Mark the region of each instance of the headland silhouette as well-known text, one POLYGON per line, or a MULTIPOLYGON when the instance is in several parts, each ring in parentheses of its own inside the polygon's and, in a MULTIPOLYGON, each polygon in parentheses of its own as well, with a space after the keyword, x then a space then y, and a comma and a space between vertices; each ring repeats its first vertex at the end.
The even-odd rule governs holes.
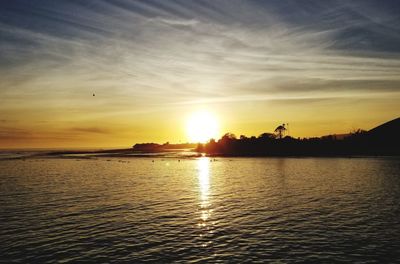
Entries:
MULTIPOLYGON (((210 156, 359 156, 395 156, 400 155, 400 117, 391 121, 385 123, 368 131, 359 129, 344 135, 332 135, 320 137, 304 138, 294 138, 284 134, 286 129, 285 124, 278 126, 273 133, 263 133, 257 137, 255 136, 247 137, 243 135, 237 137, 231 133, 227 133, 218 140, 212 139, 208 142, 203 144, 199 143, 193 150, 199 153, 204 153, 210 156)), ((138 152, 152 152, 167 151, 171 149, 193 148, 193 144, 171 144, 167 143, 162 145, 154 143, 143 143, 133 145, 133 151, 138 152)))
POLYGON ((163 144, 153 143, 137 143, 130 148, 93 150, 89 151, 79 150, 59 151, 24 153, 1 159, 23 159, 31 157, 81 158, 104 157, 173 157, 184 158, 197 157, 205 155, 215 157, 219 156, 242 157, 259 157, 268 156, 291 157, 299 156, 324 157, 383 156, 400 156, 400 118, 397 118, 367 131, 358 129, 347 134, 334 134, 322 137, 302 138, 295 138, 287 135, 287 126, 284 124, 278 126, 273 133, 262 133, 261 135, 248 137, 242 135, 238 137, 231 133, 227 133, 218 140, 212 139, 206 143, 195 143, 171 144, 167 142, 163 144))

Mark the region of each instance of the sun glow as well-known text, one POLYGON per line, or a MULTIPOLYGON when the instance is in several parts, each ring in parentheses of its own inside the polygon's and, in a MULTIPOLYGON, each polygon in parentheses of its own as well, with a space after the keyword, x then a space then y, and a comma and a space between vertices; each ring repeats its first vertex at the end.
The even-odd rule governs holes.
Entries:
POLYGON ((187 126, 187 134, 190 141, 195 143, 199 142, 202 143, 206 142, 212 138, 218 138, 219 128, 217 118, 212 113, 205 111, 200 111, 202 112, 197 112, 193 114, 188 118, 186 126, 187 126))

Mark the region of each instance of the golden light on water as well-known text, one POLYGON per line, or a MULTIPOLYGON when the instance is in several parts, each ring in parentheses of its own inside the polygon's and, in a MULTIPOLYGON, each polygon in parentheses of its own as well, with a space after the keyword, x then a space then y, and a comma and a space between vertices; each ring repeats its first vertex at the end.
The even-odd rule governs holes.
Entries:
POLYGON ((201 217, 200 215, 201 223, 198 225, 202 227, 206 226, 206 222, 209 217, 210 217, 211 211, 209 208, 210 204, 209 200, 210 178, 209 170, 210 162, 209 158, 205 157, 204 157, 197 159, 198 170, 199 192, 201 217))
POLYGON ((190 141, 195 143, 199 142, 203 143, 206 142, 212 138, 217 138, 219 133, 219 124, 217 119, 215 115, 208 111, 200 111, 191 115, 188 119, 186 125, 187 135, 190 141))

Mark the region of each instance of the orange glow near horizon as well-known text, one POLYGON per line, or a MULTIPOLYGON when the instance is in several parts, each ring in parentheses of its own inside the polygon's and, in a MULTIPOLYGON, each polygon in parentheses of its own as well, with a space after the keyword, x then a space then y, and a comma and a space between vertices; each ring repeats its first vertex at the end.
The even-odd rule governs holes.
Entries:
POLYGON ((388 30, 399 15, 387 5, 372 9, 370 1, 353 3, 319 4, 311 1, 299 6, 295 0, 282 5, 281 1, 233 1, 179 1, 138 1, 118 0, 88 4, 84 1, 65 1, 52 5, 39 1, 33 5, 9 1, 0 7, 0 149, 49 148, 53 149, 100 148, 128 148, 137 143, 197 143, 219 138, 226 133, 256 137, 263 133, 272 133, 277 126, 284 123, 290 123, 290 136, 297 138, 342 134, 358 129, 368 130, 400 116, 400 39, 396 30, 388 30), (363 22, 355 22, 351 15, 357 9, 363 22), (372 21, 379 21, 380 31, 372 21), (336 15, 330 16, 321 15, 332 12, 336 15))

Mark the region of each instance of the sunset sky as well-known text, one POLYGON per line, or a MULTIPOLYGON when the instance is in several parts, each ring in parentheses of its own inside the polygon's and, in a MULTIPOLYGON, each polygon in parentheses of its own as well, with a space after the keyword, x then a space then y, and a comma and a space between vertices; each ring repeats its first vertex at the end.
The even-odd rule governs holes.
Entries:
POLYGON ((220 135, 226 132, 250 136, 272 131, 281 123, 290 123, 290 134, 295 137, 319 136, 334 133, 346 133, 357 128, 368 129, 400 116, 400 1, 388 1, 286 1, 282 0, 262 1, 186 1, 124 1, 30 1, 2 0, 0 6, 0 148, 51 147, 111 147, 130 146, 137 142, 185 142, 189 140, 185 127, 192 114, 202 110, 211 113, 218 121, 220 135))

